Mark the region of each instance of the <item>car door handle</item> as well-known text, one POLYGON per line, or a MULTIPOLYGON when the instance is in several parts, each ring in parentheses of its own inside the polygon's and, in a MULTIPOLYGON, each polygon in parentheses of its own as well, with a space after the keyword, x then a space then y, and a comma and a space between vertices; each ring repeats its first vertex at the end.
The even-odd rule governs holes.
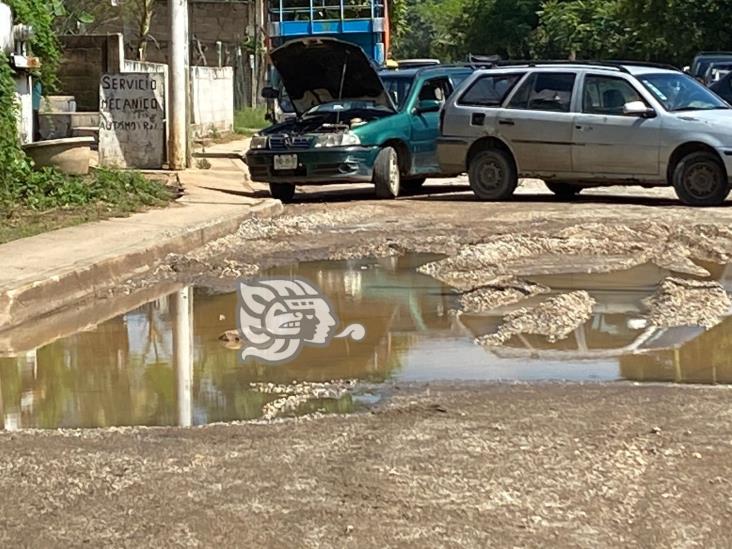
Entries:
POLYGON ((510 126, 514 126, 516 125, 514 121, 513 120, 505 119, 500 119, 499 121, 499 125, 510 126))
POLYGON ((595 127, 591 126, 576 125, 576 129, 581 132, 586 132, 593 131, 595 127))

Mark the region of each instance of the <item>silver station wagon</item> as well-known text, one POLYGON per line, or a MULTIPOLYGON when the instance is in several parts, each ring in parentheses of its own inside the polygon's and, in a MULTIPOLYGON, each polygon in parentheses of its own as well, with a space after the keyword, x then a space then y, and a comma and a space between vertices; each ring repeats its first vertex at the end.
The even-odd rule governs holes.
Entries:
POLYGON ((562 62, 504 66, 477 71, 454 92, 441 114, 441 136, 438 141, 438 157, 441 169, 447 176, 468 172, 472 189, 481 200, 504 200, 512 195, 521 176, 542 179, 551 191, 562 198, 572 198, 585 187, 615 185, 673 186, 682 203, 695 206, 720 205, 729 195, 732 170, 732 108, 723 100, 692 78, 674 69, 651 64, 581 63, 562 62))

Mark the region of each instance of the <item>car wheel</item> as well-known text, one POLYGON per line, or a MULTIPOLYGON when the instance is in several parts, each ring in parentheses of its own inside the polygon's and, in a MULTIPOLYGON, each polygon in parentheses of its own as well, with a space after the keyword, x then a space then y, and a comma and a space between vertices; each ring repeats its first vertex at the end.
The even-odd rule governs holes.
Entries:
POLYGON ((295 194, 295 185, 291 184, 281 183, 269 183, 270 193, 272 197, 279 200, 284 203, 288 203, 292 202, 295 194))
POLYGON ((584 190, 578 186, 560 182, 545 182, 546 187, 555 195, 559 198, 565 200, 570 200, 575 198, 584 190))
POLYGON ((492 149, 478 152, 471 160, 468 171, 470 186, 477 197, 482 200, 498 201, 508 199, 514 192, 518 183, 518 178, 515 166, 508 154, 498 149, 492 149))
POLYGON ((716 206, 722 204, 730 194, 730 185, 724 167, 720 161, 714 154, 702 151, 688 154, 679 162, 674 171, 672 182, 678 197, 684 204, 692 206, 716 206))
POLYGON ((426 177, 421 177, 417 178, 412 178, 401 181, 401 187, 408 192, 415 192, 419 190, 423 186, 426 181, 426 177))
POLYGON ((375 161, 373 175, 373 182, 375 186, 376 197, 380 198, 392 199, 399 196, 401 182, 401 178, 398 155, 395 149, 391 147, 384 147, 378 154, 375 161))

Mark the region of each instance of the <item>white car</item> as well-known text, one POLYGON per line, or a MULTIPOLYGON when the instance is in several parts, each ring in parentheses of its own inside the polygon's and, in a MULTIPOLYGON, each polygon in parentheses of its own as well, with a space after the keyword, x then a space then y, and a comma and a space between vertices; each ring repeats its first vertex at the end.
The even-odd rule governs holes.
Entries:
POLYGON ((471 186, 478 198, 489 200, 502 200, 512 196, 520 177, 540 178, 557 195, 570 199, 585 187, 612 185, 673 186, 684 204, 699 206, 720 205, 729 195, 732 170, 732 110, 728 104, 691 77, 675 69, 649 64, 579 63, 563 62, 505 66, 477 71, 458 88, 446 104, 441 115, 441 136, 438 141, 438 156, 441 168, 446 175, 468 172, 471 186))

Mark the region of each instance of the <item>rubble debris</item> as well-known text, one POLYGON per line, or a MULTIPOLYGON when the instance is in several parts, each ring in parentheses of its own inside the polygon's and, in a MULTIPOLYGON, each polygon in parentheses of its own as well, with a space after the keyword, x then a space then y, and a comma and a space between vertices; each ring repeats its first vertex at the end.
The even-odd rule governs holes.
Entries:
POLYGON ((655 295, 646 300, 646 305, 649 310, 648 319, 653 325, 664 328, 687 326, 700 326, 709 329, 720 323, 729 312, 732 302, 724 288, 717 282, 671 278, 667 278, 660 285, 655 295))
POLYGON ((518 280, 513 280, 505 283, 487 286, 461 294, 457 301, 461 311, 470 314, 477 314, 486 313, 498 308, 518 303, 528 298, 547 293, 551 290, 547 287, 518 280))
POLYGON ((314 400, 337 400, 352 392, 356 384, 355 380, 347 380, 343 381, 333 381, 325 383, 294 383, 290 385, 279 385, 272 383, 251 383, 250 387, 258 392, 278 396, 274 400, 264 405, 262 419, 270 420, 296 412, 303 405, 314 400))
POLYGON ((523 308, 507 314, 496 333, 480 337, 476 340, 478 344, 489 347, 503 345, 515 335, 521 334, 546 336, 549 341, 553 342, 567 338, 571 333, 590 319, 595 302, 593 298, 585 291, 576 291, 551 298, 531 308, 523 308))

